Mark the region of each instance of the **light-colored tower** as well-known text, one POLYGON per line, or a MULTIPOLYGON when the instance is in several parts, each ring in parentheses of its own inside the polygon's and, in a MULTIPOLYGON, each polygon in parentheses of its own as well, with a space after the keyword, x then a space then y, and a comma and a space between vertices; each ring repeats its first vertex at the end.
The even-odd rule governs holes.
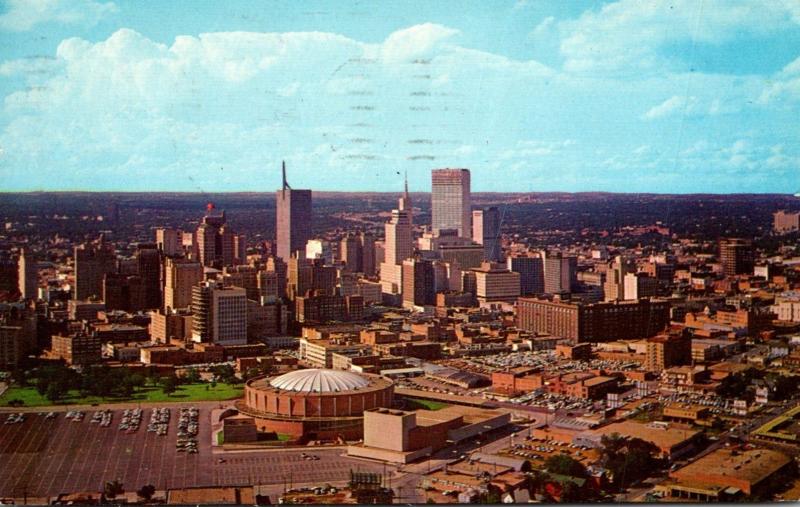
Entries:
POLYGON ((413 235, 413 214, 411 208, 411 202, 408 194, 406 181, 405 191, 398 203, 398 209, 392 210, 392 216, 389 222, 385 224, 384 262, 379 267, 383 293, 398 294, 402 293, 402 264, 404 260, 412 256, 414 252, 413 235))
POLYGON ((175 229, 167 228, 158 228, 156 231, 156 242, 158 249, 162 251, 164 255, 171 256, 179 256, 182 252, 182 236, 181 232, 175 229))
POLYGON ((36 261, 26 249, 21 249, 18 263, 18 287, 21 299, 37 299, 37 284, 38 270, 36 261))
POLYGON ((179 309, 189 307, 192 302, 192 288, 204 279, 203 267, 199 262, 182 259, 173 259, 167 258, 165 262, 164 308, 179 309))
POLYGON ((193 287, 192 312, 193 310, 192 338, 193 342, 216 343, 222 345, 239 345, 247 343, 247 326, 246 293, 245 289, 236 287, 223 287, 221 283, 210 281, 201 283, 193 287))
POLYGON ((437 234, 442 230, 457 230, 460 237, 470 238, 472 232, 471 225, 471 210, 470 173, 468 169, 434 169, 432 173, 432 225, 433 233, 437 234))
POLYGON ((283 181, 282 188, 276 192, 276 241, 277 245, 276 254, 286 262, 295 251, 305 249, 307 241, 312 237, 312 190, 295 190, 290 187, 286 179, 285 162, 282 167, 283 181))

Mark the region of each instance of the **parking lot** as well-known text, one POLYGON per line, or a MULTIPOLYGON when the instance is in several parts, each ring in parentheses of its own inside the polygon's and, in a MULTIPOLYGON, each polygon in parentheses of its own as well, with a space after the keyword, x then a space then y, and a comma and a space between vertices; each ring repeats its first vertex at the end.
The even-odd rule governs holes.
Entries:
POLYGON ((0 497, 47 496, 68 492, 102 490, 104 482, 118 479, 129 492, 149 483, 160 489, 218 485, 265 484, 282 484, 285 476, 287 483, 342 481, 348 479, 350 470, 381 471, 382 465, 344 457, 344 449, 306 449, 306 453, 320 456, 317 460, 302 459, 303 449, 274 451, 212 452, 211 441, 210 410, 219 403, 198 404, 199 410, 197 442, 197 453, 177 452, 179 408, 191 406, 178 404, 171 406, 171 415, 165 431, 146 431, 154 408, 142 408, 140 427, 120 429, 123 410, 111 410, 111 424, 101 425, 103 417, 98 415, 96 423, 91 422, 95 412, 102 411, 105 407, 84 411, 84 417, 67 418, 64 411, 48 417, 46 412, 25 414, 22 422, 5 424, 8 414, 0 416, 0 497))

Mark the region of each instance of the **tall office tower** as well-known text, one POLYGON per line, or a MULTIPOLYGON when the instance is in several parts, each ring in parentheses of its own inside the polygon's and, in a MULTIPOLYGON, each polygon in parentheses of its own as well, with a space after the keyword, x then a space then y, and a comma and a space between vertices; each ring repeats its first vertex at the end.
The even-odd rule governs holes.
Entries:
POLYGON ((366 232, 361 232, 359 235, 358 240, 361 249, 362 271, 365 276, 370 277, 374 276, 376 272, 376 257, 374 236, 371 234, 366 232))
POLYGON ((432 227, 434 234, 438 234, 441 230, 457 230, 460 237, 467 238, 471 236, 471 210, 470 173, 468 169, 437 169, 432 171, 432 227))
POLYGON ((518 256, 514 257, 508 257, 506 263, 509 270, 520 274, 520 290, 522 295, 537 294, 541 294, 545 292, 544 287, 544 265, 542 257, 536 256, 518 256))
POLYGON ((559 252, 551 254, 544 253, 544 289, 545 293, 554 294, 563 294, 570 293, 577 286, 577 258, 573 256, 566 256, 559 252))
POLYGON ((257 275, 257 285, 260 299, 256 301, 269 302, 275 302, 280 296, 280 287, 277 273, 273 271, 259 271, 257 275))
POLYGON ((192 302, 192 288, 204 280, 204 273, 203 266, 199 262, 183 259, 174 259, 166 258, 165 266, 164 307, 174 310, 186 308, 190 306, 192 302))
POLYGON ((349 233, 339 242, 339 258, 345 264, 344 268, 346 271, 355 273, 362 272, 363 268, 363 256, 362 245, 359 236, 349 233))
POLYGON ((285 162, 282 169, 283 180, 282 189, 276 192, 276 201, 277 205, 276 216, 276 230, 277 256, 287 261, 295 251, 304 249, 312 233, 312 190, 293 190, 289 185, 286 178, 285 162))
POLYGON ((296 297, 305 295, 307 291, 313 288, 314 270, 313 261, 297 255, 293 255, 288 259, 287 268, 287 292, 289 299, 294 300, 296 297))
POLYGON ((481 244, 484 248, 484 260, 492 262, 502 262, 502 252, 500 238, 500 214, 497 207, 490 207, 484 210, 474 210, 472 213, 472 238, 474 242, 481 244))
POLYGON ((436 296, 435 287, 435 274, 433 264, 429 261, 418 259, 405 259, 402 265, 402 295, 403 307, 408 308, 416 306, 434 305, 436 296))
POLYGON ((649 276, 645 273, 627 273, 624 278, 624 295, 626 300, 634 300, 642 298, 648 298, 657 296, 658 286, 658 279, 649 276))
POLYGON ((632 299, 626 295, 625 277, 627 274, 636 272, 636 267, 634 263, 620 255, 617 255, 607 271, 607 276, 604 285, 604 297, 605 301, 612 301, 632 299))
POLYGON ((278 293, 278 297, 283 298, 287 297, 288 264, 280 258, 272 256, 267 259, 266 268, 268 272, 276 272, 276 280, 278 293))
POLYGON ((227 222, 224 210, 220 212, 216 211, 212 202, 207 205, 207 211, 195 235, 197 258, 203 265, 220 269, 224 267, 246 263, 245 236, 235 233, 227 222))
POLYGON ((142 281, 142 287, 144 291, 144 307, 148 309, 156 309, 161 307, 162 301, 161 276, 161 255, 155 243, 149 243, 145 244, 139 244, 135 255, 137 262, 137 271, 142 281))
POLYGON ((721 261, 725 276, 733 276, 741 274, 752 274, 754 262, 754 253, 752 241, 744 239, 734 238, 720 240, 719 248, 721 261))
POLYGON ((25 249, 21 249, 18 261, 18 284, 21 299, 37 299, 38 271, 38 267, 36 261, 30 253, 25 249))
POLYGON ((193 287, 192 308, 193 315, 192 330, 192 341, 225 345, 239 345, 247 343, 247 301, 245 289, 234 287, 225 287, 220 283, 213 281, 205 281, 193 287))
POLYGON ((183 251, 182 244, 182 234, 179 230, 168 228, 158 228, 156 231, 156 243, 158 248, 164 255, 172 257, 182 255, 183 251))
POLYGON ((413 255, 413 235, 410 212, 406 210, 392 210, 392 218, 385 226, 385 245, 384 256, 385 260, 380 266, 380 275, 384 293, 393 294, 400 294, 402 290, 402 262, 413 255))
POLYGON ((83 244, 74 248, 74 256, 75 289, 72 297, 77 300, 84 300, 93 297, 102 298, 103 288, 103 279, 105 274, 116 272, 116 255, 113 245, 106 243, 102 233, 98 242, 91 244, 83 244))
POLYGON ((230 286, 244 288, 248 299, 255 301, 259 300, 260 293, 258 285, 258 272, 257 268, 253 266, 238 265, 236 266, 228 266, 223 269, 222 281, 225 286, 230 286))

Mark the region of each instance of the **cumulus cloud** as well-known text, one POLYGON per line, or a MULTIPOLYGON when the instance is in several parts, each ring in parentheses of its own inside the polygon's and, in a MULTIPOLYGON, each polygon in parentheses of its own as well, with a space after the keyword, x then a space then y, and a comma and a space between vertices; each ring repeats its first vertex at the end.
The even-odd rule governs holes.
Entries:
POLYGON ((577 19, 564 21, 559 26, 562 36, 561 51, 565 59, 564 69, 575 72, 613 72, 624 71, 639 72, 679 66, 663 54, 662 48, 668 44, 686 42, 718 45, 744 33, 761 35, 788 28, 800 23, 800 4, 792 0, 779 0, 759 3, 746 1, 734 2, 726 0, 658 0, 643 2, 636 0, 620 0, 586 12, 577 19))
POLYGON ((693 110, 697 103, 697 99, 694 97, 690 97, 678 96, 676 95, 649 109, 643 116, 646 119, 656 119, 665 117, 677 113, 687 113, 693 110))
POLYGON ((118 11, 114 2, 100 2, 93 0, 8 0, 6 12, 0 16, 0 29, 13 32, 22 32, 30 30, 40 24, 55 22, 63 24, 91 26, 96 24, 103 18, 118 11))

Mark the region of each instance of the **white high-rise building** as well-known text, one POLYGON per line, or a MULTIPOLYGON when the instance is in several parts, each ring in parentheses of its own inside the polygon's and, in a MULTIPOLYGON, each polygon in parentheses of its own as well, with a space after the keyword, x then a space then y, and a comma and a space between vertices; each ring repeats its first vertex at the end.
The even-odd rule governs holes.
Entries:
POLYGON ((468 169, 434 169, 432 173, 432 228, 434 235, 443 230, 457 230, 459 236, 467 238, 472 236, 471 214, 470 173, 468 169))
POLYGON ((210 281, 199 284, 193 288, 193 296, 192 307, 193 317, 192 340, 196 342, 214 343, 222 345, 242 345, 247 343, 247 305, 246 290, 238 287, 223 287, 221 283, 210 281))
POLYGON ((406 182, 404 194, 399 200, 399 209, 392 210, 392 216, 389 222, 385 224, 384 262, 380 266, 380 274, 383 293, 394 294, 400 294, 402 290, 402 262, 412 256, 414 252, 413 227, 413 217, 410 199, 406 182))

